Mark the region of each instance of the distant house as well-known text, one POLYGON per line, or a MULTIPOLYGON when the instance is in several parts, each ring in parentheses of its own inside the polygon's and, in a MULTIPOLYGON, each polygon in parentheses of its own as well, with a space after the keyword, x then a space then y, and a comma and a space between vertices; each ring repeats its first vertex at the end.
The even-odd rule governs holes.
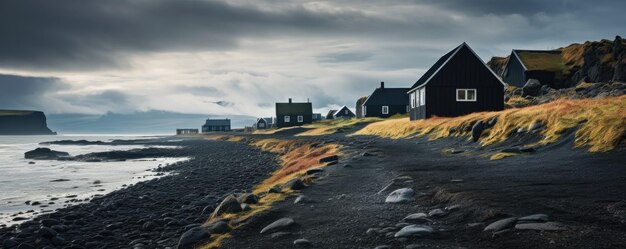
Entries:
POLYGON ((263 118, 258 118, 254 126, 255 126, 256 129, 265 129, 273 127, 275 124, 275 118, 273 117, 267 117, 263 118))
POLYGON ((312 120, 313 122, 317 121, 321 121, 322 119, 322 114, 320 113, 313 113, 312 120))
POLYGON ((355 113, 357 118, 362 118, 363 116, 363 103, 367 100, 368 96, 364 96, 364 97, 359 98, 356 103, 355 113))
POLYGON ((347 106, 343 106, 333 114, 333 118, 336 119, 342 118, 344 119, 348 119, 353 118, 356 116, 347 106))
POLYGON ((202 127, 202 131, 203 133, 219 131, 231 131, 231 120, 229 119, 212 119, 208 118, 202 127))
POLYGON ((534 79, 539 80, 542 84, 551 86, 557 88, 555 84, 562 75, 563 71, 566 67, 562 59, 561 50, 512 50, 512 51, 505 65, 501 75, 504 82, 514 86, 521 87, 530 79, 534 79))
POLYGON ((414 120, 428 118, 434 116, 450 117, 463 115, 475 112, 486 111, 498 111, 504 109, 504 89, 506 85, 480 58, 467 44, 463 43, 439 59, 408 91, 410 99, 410 119, 414 120))
POLYGON ((302 102, 298 103, 294 102, 293 103, 290 97, 288 103, 276 103, 276 126, 279 128, 285 127, 300 126, 306 124, 312 123, 313 112, 312 111, 312 104, 309 102, 302 102))
POLYGON ((176 129, 176 134, 179 135, 195 135, 199 134, 199 130, 197 129, 176 129))
POLYGON ((329 110, 329 111, 326 116, 326 119, 334 119, 334 114, 338 111, 336 110, 329 110))
POLYGON ((366 99, 362 105, 362 117, 377 117, 386 118, 398 114, 406 114, 409 110, 409 95, 406 93, 411 89, 407 88, 385 88, 384 82, 380 82, 380 87, 375 89, 371 95, 366 99))

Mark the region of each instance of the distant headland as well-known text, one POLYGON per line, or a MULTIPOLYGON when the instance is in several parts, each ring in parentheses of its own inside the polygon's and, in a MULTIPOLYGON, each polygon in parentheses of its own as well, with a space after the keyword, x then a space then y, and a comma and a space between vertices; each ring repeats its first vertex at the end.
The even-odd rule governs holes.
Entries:
POLYGON ((56 135, 56 132, 54 132, 48 128, 45 114, 41 111, 25 110, 0 110, 0 135, 56 135))

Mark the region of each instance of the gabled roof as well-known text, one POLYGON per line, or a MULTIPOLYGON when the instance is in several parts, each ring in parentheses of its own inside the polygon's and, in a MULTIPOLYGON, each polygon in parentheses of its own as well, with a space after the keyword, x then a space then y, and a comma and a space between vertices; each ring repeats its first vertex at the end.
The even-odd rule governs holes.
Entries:
POLYGON ((462 49, 468 49, 485 67, 488 70, 493 74, 493 76, 497 78, 503 86, 507 86, 501 79, 501 78, 496 75, 473 50, 467 45, 468 44, 464 42, 443 56, 414 84, 409 91, 410 92, 418 88, 425 86, 455 55, 462 49))
POLYGON ((336 117, 337 116, 345 115, 343 111, 344 109, 349 111, 351 115, 355 115, 354 112, 351 111, 348 107, 344 105, 343 107, 342 105, 342 107, 338 109, 340 110, 334 112, 333 115, 334 116, 336 117))
POLYGON ((406 92, 410 90, 409 88, 377 88, 363 103, 363 105, 409 105, 409 98, 406 92))
POLYGON ((263 121, 267 124, 271 124, 270 125, 274 123, 273 120, 275 119, 271 117, 266 117, 264 118, 258 118, 256 122, 257 123, 261 122, 259 121, 263 121))
POLYGON ((295 102, 290 102, 292 103, 276 103, 276 112, 277 116, 280 115, 312 115, 312 104, 308 102, 303 102, 299 103, 295 102))
POLYGON ((513 50, 511 55, 516 57, 520 62, 526 71, 538 70, 555 71, 561 71, 567 66, 562 62, 561 50, 513 50))
POLYGON ((329 111, 326 116, 326 117, 330 116, 334 116, 334 114, 338 111, 336 110, 329 110, 329 111))

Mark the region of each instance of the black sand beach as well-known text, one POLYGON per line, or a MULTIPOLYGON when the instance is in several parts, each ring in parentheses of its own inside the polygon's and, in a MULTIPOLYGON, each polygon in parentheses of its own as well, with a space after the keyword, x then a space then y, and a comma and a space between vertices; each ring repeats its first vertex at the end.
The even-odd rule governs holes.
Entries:
MULTIPOLYGON (((532 154, 516 156, 494 161, 482 154, 487 151, 496 151, 512 144, 501 144, 494 147, 481 148, 470 142, 456 138, 428 141, 424 138, 394 140, 369 137, 335 135, 307 138, 278 135, 251 135, 251 139, 274 138, 334 142, 343 146, 339 163, 327 167, 323 178, 276 205, 273 209, 256 215, 246 224, 231 232, 232 237, 224 242, 220 248, 293 248, 295 239, 307 239, 312 248, 626 248, 625 230, 626 210, 626 171, 623 145, 609 153, 587 153, 584 148, 574 149, 571 135, 559 143, 545 147, 532 154), (545 214, 549 223, 559 227, 557 231, 521 230, 513 227, 497 232, 483 231, 490 223, 509 217, 521 217, 534 214, 545 214), (398 204, 384 203, 389 192, 401 188, 412 188, 416 194, 411 202, 398 204), (401 228, 413 222, 434 229, 419 236, 394 237, 401 228), (283 217, 292 218, 296 224, 275 233, 260 234, 262 228, 283 217), (407 215, 425 212, 423 219, 402 222, 407 215), (293 204, 299 194, 309 197, 307 202, 293 204), (451 148, 465 151, 457 154, 443 152, 451 148)), ((48 245, 54 248, 175 248, 181 235, 192 227, 206 220, 215 206, 228 193, 248 191, 278 166, 277 156, 238 142, 199 140, 185 140, 177 156, 193 156, 193 160, 163 168, 176 174, 132 186, 97 199, 89 203, 68 208, 14 228, 0 229, 0 237, 6 245, 7 241, 30 244, 38 248, 48 245), (54 247, 53 240, 42 238, 41 224, 44 217, 64 225, 68 229, 57 233, 66 242, 54 247)))

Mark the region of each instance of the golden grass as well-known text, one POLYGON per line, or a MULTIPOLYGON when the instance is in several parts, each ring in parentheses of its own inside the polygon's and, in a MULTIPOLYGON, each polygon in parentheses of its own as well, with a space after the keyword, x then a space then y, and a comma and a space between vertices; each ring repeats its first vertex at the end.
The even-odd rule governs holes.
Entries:
POLYGON ((530 100, 520 96, 513 96, 507 101, 505 106, 507 106, 507 108, 517 108, 530 106, 533 103, 530 100))
MULTIPOLYGON (((262 150, 279 154, 281 161, 281 167, 274 172, 269 178, 254 187, 252 192, 260 196, 258 203, 254 205, 250 205, 251 210, 244 212, 232 214, 224 214, 210 219, 204 224, 207 225, 217 220, 226 219, 230 220, 229 225, 235 229, 244 224, 247 220, 255 215, 271 208, 275 202, 281 201, 296 192, 288 189, 283 189, 281 193, 265 193, 269 188, 286 182, 290 180, 303 175, 308 170, 314 168, 323 167, 327 165, 326 163, 319 163, 319 159, 329 156, 339 154, 340 145, 332 144, 314 145, 308 142, 292 140, 268 139, 261 139, 259 140, 251 141, 250 144, 262 150)), ((218 235, 209 243, 197 248, 206 249, 217 248, 221 245, 223 241, 231 237, 230 233, 222 235, 218 235)), ((230 141, 237 140, 226 136, 217 139, 230 141)), ((236 141, 243 141, 242 138, 236 141)))
POLYGON ((500 152, 495 154, 490 157, 490 160, 499 160, 508 157, 514 156, 520 154, 518 153, 504 152, 500 152))
POLYGON ((550 53, 532 52, 520 52, 518 53, 528 70, 545 70, 549 71, 562 72, 568 68, 562 60, 562 55, 559 53, 554 54, 550 53))
POLYGON ((235 142, 239 142, 244 140, 245 138, 241 136, 229 135, 208 135, 207 134, 206 139, 211 140, 217 140, 235 142))
POLYGON ((569 100, 563 99, 541 105, 510 109, 498 112, 486 112, 474 113, 464 116, 452 118, 435 117, 424 120, 411 122, 407 119, 390 120, 373 123, 358 131, 353 135, 371 135, 392 138, 404 138, 428 135, 430 140, 451 136, 471 136, 471 126, 478 121, 486 121, 495 118, 499 119, 493 127, 483 132, 481 139, 481 145, 489 145, 504 141, 519 128, 527 128, 535 122, 542 122, 546 128, 542 130, 541 134, 544 138, 538 143, 545 144, 556 142, 566 130, 578 127, 576 132, 575 147, 589 146, 589 152, 601 152, 613 149, 624 138, 626 131, 626 113, 624 109, 626 105, 626 96, 599 99, 583 99, 569 100))
POLYGON ((313 136, 326 135, 338 133, 345 129, 349 129, 353 127, 358 124, 365 123, 369 123, 384 120, 380 118, 360 118, 358 119, 354 118, 352 119, 340 119, 326 120, 302 126, 304 128, 308 128, 310 129, 297 135, 298 136, 313 136))
POLYGON ((307 170, 316 167, 325 166, 325 164, 318 163, 320 159, 329 156, 339 154, 339 145, 333 144, 327 144, 316 146, 309 143, 293 140, 267 139, 261 139, 251 144, 263 150, 276 153, 281 154, 280 158, 282 162, 281 168, 274 172, 271 177, 267 179, 257 186, 253 192, 257 193, 265 191, 277 184, 283 183, 288 181, 307 170))

